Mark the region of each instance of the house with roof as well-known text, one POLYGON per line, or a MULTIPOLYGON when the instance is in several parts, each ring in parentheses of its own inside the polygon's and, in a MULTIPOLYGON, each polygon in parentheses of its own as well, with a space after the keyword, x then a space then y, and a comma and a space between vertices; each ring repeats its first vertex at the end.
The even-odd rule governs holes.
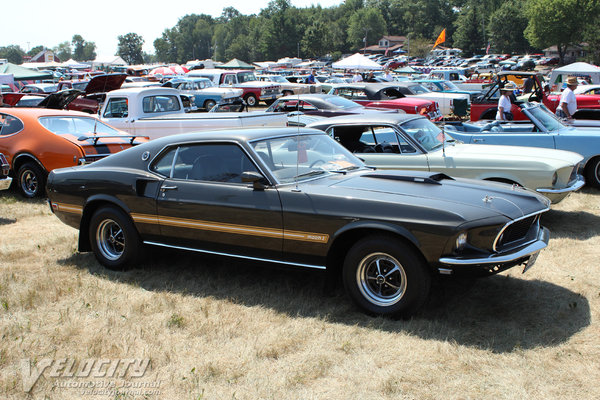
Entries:
POLYGON ((378 41, 377 45, 368 46, 360 49, 361 52, 373 54, 383 54, 387 51, 389 55, 390 54, 395 51, 403 47, 407 40, 406 36, 382 36, 378 41))
POLYGON ((44 63, 55 62, 60 63, 61 61, 53 52, 52 50, 47 49, 43 49, 43 50, 39 52, 28 60, 30 62, 35 62, 44 63))

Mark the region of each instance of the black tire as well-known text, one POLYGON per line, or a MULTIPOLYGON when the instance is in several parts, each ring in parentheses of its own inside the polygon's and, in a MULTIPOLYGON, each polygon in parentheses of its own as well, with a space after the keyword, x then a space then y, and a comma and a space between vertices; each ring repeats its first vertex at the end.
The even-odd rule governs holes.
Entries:
POLYGON ((105 206, 97 210, 93 215, 90 221, 89 230, 89 235, 91 247, 97 260, 108 269, 115 270, 125 270, 132 266, 139 260, 142 244, 138 233, 130 218, 121 210, 113 206, 105 206))
POLYGON ((363 310, 370 314, 385 315, 399 317, 407 317, 418 311, 424 304, 428 298, 431 285, 431 275, 424 260, 408 245, 400 240, 386 236, 368 236, 355 244, 347 254, 343 264, 342 277, 346 292, 355 304, 363 310))
POLYGON ((206 111, 210 111, 216 104, 217 103, 213 100, 206 100, 204 104, 204 109, 205 107, 206 111))
POLYGON ((257 105, 258 101, 255 95, 251 94, 248 94, 244 99, 248 107, 253 107, 257 105))
POLYGON ((17 187, 22 195, 27 198, 33 198, 42 196, 45 192, 46 172, 39 166, 32 162, 27 162, 19 168, 17 175, 17 187))
POLYGON ((592 185, 593 187, 600 188, 600 157, 596 157, 590 161, 586 169, 586 183, 592 185))

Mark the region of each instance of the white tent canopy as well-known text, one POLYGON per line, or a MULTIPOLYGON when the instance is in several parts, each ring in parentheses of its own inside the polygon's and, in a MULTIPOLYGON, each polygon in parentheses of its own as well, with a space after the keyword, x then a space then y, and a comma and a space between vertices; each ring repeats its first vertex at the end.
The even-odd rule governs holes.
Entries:
POLYGON ((350 56, 332 64, 333 69, 340 69, 363 70, 380 70, 384 67, 361 54, 357 53, 351 56, 350 56))
POLYGON ((61 66, 71 68, 89 68, 89 64, 82 63, 77 61, 73 59, 69 59, 61 64, 61 66))
POLYGON ((590 77, 593 84, 600 84, 600 68, 594 65, 582 62, 577 62, 558 68, 554 69, 550 77, 550 86, 559 85, 566 81, 567 76, 590 77))

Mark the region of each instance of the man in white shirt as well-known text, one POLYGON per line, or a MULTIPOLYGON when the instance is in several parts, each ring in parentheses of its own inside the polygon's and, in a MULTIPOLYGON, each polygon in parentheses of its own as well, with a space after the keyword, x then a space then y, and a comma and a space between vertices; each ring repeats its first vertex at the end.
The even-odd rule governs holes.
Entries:
POLYGON ((576 77, 567 77, 567 88, 563 91, 561 95, 559 104, 556 111, 556 115, 561 118, 572 119, 572 115, 577 109, 577 104, 576 97, 573 91, 577 88, 578 82, 576 77))
POLYGON ((352 82, 361 82, 363 81, 362 77, 358 71, 356 71, 353 77, 352 82))
POLYGON ((498 102, 498 110, 496 116, 496 120, 503 121, 512 120, 513 118, 511 110, 512 105, 509 95, 518 87, 512 82, 508 82, 503 85, 500 89, 501 95, 498 102))

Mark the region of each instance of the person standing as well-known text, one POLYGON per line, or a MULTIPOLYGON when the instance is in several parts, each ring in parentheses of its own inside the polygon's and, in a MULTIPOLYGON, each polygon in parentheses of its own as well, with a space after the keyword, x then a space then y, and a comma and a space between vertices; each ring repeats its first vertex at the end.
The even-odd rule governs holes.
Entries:
POLYGON ((354 83, 358 82, 362 82, 364 80, 358 71, 356 71, 353 77, 352 82, 354 83))
POLYGON ((559 104, 556 110, 556 115, 560 118, 572 119, 572 115, 577 109, 577 104, 576 97, 573 91, 577 88, 578 82, 576 77, 572 76, 567 78, 567 88, 563 90, 561 95, 559 104))
POLYGON ((309 84, 315 84, 315 71, 313 70, 312 69, 309 75, 306 80, 306 83, 309 84))
POLYGON ((498 110, 496 116, 496 120, 502 121, 506 121, 513 120, 513 116, 511 110, 512 104, 510 98, 510 96, 517 87, 513 82, 508 82, 503 85, 500 89, 501 95, 498 102, 498 110))

